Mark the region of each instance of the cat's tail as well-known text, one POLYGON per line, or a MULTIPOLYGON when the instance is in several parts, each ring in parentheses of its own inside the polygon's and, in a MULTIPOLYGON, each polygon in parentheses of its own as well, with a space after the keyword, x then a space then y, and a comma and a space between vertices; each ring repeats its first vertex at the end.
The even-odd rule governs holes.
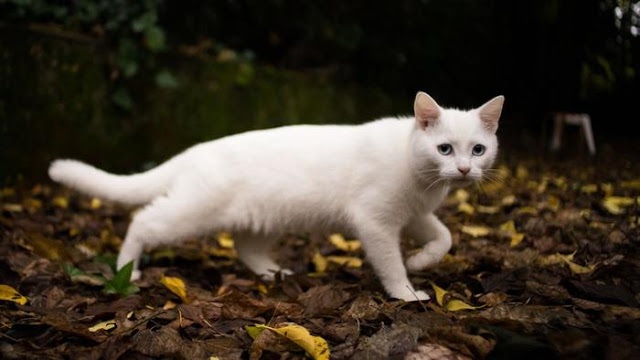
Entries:
POLYGON ((53 161, 50 166, 48 172, 51 179, 88 195, 129 205, 140 205, 148 203, 154 198, 166 192, 176 174, 175 159, 170 160, 148 171, 130 175, 120 175, 112 174, 80 161, 69 159, 59 159, 53 161))

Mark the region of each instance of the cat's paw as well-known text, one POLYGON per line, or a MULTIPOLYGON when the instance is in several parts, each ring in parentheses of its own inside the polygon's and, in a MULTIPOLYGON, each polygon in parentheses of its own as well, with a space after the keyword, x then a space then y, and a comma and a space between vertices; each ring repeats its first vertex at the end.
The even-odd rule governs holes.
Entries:
POLYGON ((420 290, 407 289, 400 292, 391 293, 391 297, 409 302, 418 301, 428 301, 432 298, 425 292, 420 290))
POLYGON ((136 269, 134 270, 132 270, 131 277, 130 276, 130 281, 135 281, 140 279, 141 277, 141 271, 136 269))
POLYGON ((406 261, 406 267, 409 272, 416 272, 420 271, 437 264, 441 259, 440 257, 433 254, 427 253, 423 251, 409 257, 406 261))

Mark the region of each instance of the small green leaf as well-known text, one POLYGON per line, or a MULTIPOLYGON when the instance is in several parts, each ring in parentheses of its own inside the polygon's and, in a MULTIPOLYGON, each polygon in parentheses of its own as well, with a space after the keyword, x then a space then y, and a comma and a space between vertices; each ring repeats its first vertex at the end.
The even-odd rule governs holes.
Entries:
POLYGON ((76 276, 84 275, 84 272, 76 267, 69 263, 65 263, 62 265, 65 273, 71 278, 75 277, 76 276))
POLYGON ((103 291, 108 294, 118 294, 122 296, 128 296, 135 293, 139 291, 139 289, 136 285, 132 284, 130 280, 133 269, 133 260, 123 267, 115 274, 113 278, 106 283, 103 291))
POLYGON ((123 109, 128 110, 132 108, 133 106, 133 101, 128 91, 124 88, 120 87, 121 88, 116 89, 111 98, 114 103, 119 107, 123 109))
POLYGON ((165 47, 165 35, 163 31, 159 27, 155 26, 151 26, 144 31, 144 36, 147 47, 153 52, 162 51, 165 47))
POLYGON ((174 75, 172 73, 165 69, 164 69, 159 72, 156 75, 155 79, 156 85, 162 88, 175 88, 179 86, 178 81, 174 75))

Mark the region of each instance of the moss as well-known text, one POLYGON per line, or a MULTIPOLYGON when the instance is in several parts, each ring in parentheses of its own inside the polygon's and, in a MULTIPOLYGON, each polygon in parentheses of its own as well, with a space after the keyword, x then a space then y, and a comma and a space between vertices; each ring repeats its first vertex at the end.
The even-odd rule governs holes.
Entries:
MULTIPOLYGON (((129 86, 136 106, 129 112, 118 110, 110 101, 110 93, 114 87, 107 69, 107 57, 97 42, 64 39, 2 28, 0 72, 3 81, 0 85, 0 140, 2 144, 0 179, 6 182, 21 176, 32 181, 40 181, 46 178, 47 164, 55 157, 70 157, 83 159, 115 172, 133 172, 157 163, 195 143, 247 130, 302 123, 358 123, 383 115, 397 112, 391 99, 379 91, 334 82, 323 76, 288 72, 244 62, 219 63, 215 61, 181 57, 161 59, 161 67, 169 69, 177 79, 177 88, 166 89, 156 86, 152 79, 141 79, 129 86)), ((401 104, 401 109, 410 111, 410 101, 401 104)))

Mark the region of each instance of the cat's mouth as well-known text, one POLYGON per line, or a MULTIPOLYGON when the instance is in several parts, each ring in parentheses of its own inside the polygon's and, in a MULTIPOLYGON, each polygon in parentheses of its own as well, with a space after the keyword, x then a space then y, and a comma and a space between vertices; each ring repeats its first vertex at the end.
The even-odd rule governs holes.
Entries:
POLYGON ((465 177, 454 177, 449 179, 450 186, 451 185, 457 187, 469 185, 475 181, 475 179, 471 177, 463 176, 465 177))

